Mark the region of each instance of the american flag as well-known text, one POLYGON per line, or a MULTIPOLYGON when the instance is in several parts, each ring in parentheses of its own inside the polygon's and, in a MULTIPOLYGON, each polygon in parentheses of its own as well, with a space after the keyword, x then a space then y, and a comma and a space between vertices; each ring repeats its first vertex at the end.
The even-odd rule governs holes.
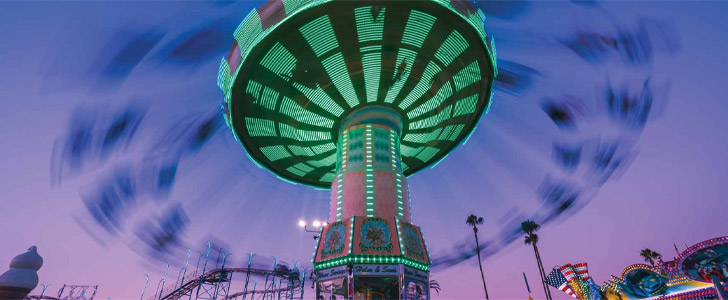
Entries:
POLYGON ((546 283, 551 286, 556 288, 569 295, 576 298, 576 296, 569 286, 566 279, 559 269, 554 268, 550 274, 545 278, 546 283))
POLYGON ((576 272, 573 267, 572 265, 568 264, 567 265, 561 266, 559 269, 568 282, 572 282, 573 280, 578 279, 577 276, 576 272))
POLYGON ((573 267, 575 269, 576 273, 580 280, 587 281, 591 278, 590 277, 588 273, 587 263, 583 262, 585 263, 574 264, 573 267))

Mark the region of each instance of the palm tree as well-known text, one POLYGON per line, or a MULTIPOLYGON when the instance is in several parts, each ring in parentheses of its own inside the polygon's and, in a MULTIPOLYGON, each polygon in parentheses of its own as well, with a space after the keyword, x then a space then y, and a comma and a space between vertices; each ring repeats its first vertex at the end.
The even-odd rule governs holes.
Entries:
POLYGON ((478 231, 477 225, 483 224, 483 218, 472 214, 467 217, 466 224, 473 227, 476 245, 478 260, 481 276, 485 293, 486 300, 489 300, 486 284, 484 276, 480 254, 480 250, 477 233, 478 231))
POLYGON ((436 280, 431 280, 430 279, 429 284, 430 289, 436 291, 436 292, 439 296, 439 291, 441 291, 441 288, 439 284, 436 280))
POLYGON ((546 285, 545 280, 546 275, 537 245, 538 240, 538 236, 535 232, 539 230, 540 226, 539 224, 532 220, 528 220, 521 223, 521 228, 524 233, 526 233, 525 240, 525 244, 529 244, 533 246, 534 251, 541 278, 542 287, 543 287, 545 295, 547 299, 552 299, 550 291, 546 285))
POLYGON ((642 256, 645 262, 651 263, 649 264, 654 267, 655 263, 655 259, 661 257, 661 254, 648 248, 644 249, 640 251, 640 256, 642 256))

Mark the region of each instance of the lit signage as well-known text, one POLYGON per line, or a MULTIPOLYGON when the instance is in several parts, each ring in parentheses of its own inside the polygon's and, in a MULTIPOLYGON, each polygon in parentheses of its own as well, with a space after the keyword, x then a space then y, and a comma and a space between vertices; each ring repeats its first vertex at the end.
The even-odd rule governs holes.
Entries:
POLYGON ((405 277, 415 280, 423 281, 424 282, 428 282, 428 272, 421 271, 413 268, 407 267, 405 267, 404 270, 405 277))
POLYGON ((399 275, 398 266, 394 265, 382 265, 364 264, 359 265, 354 265, 354 270, 353 268, 354 275, 361 275, 386 276, 391 275, 395 276, 399 275))
POLYGON ((339 267, 322 270, 318 271, 317 274, 317 279, 318 281, 322 281, 330 279, 335 278, 346 276, 348 275, 348 271, 346 265, 342 266, 339 266, 339 267))

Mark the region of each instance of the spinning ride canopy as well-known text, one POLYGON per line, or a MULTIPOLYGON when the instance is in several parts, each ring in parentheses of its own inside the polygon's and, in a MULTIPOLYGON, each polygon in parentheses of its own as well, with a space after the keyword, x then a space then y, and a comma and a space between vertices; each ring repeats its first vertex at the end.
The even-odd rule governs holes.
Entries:
POLYGON ((404 175, 410 175, 442 159, 472 132, 480 117, 491 103, 493 79, 496 74, 495 51, 484 30, 484 13, 467 2, 438 0, 418 1, 302 1, 271 0, 258 10, 252 10, 234 33, 237 42, 221 65, 218 84, 225 94, 226 121, 254 161, 287 180, 314 186, 329 188, 334 178, 338 160, 337 144, 342 122, 352 111, 371 105, 384 106, 396 111, 402 119, 401 146, 402 171, 404 175))
POLYGON ((709 283, 713 282, 713 277, 724 283, 728 281, 728 236, 718 238, 710 239, 694 245, 682 252, 677 259, 677 265, 687 277, 692 280, 709 283))

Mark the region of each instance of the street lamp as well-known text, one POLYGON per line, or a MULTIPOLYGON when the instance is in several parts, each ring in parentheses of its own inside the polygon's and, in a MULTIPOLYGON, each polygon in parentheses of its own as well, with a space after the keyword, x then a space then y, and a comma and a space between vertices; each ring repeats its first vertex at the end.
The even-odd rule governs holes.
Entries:
POLYGON ((321 230, 325 227, 328 226, 328 223, 324 221, 325 222, 321 222, 315 218, 312 222, 312 227, 314 228, 313 230, 309 229, 306 221, 302 219, 298 221, 298 226, 304 229, 304 231, 309 232, 315 233, 317 234, 313 236, 315 240, 319 238, 321 230))

